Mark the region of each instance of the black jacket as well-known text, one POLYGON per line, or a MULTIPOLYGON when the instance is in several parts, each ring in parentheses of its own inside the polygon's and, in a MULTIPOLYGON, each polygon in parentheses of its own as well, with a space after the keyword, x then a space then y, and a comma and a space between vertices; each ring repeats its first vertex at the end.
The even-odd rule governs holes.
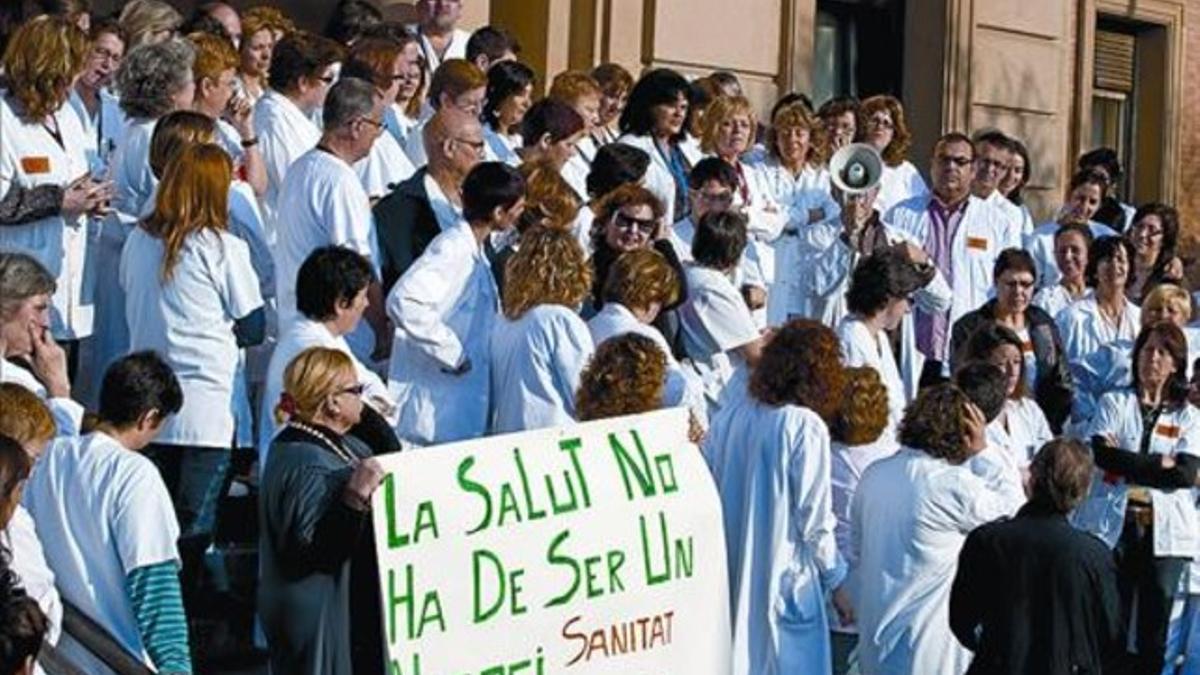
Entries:
MULTIPOLYGON (((1037 376, 1033 397, 1045 415, 1051 428, 1057 435, 1070 414, 1075 387, 1069 368, 1058 329, 1052 317, 1039 307, 1031 305, 1024 313, 1037 364, 1037 376)), ((989 322, 994 321, 996 301, 992 299, 976 310, 963 315, 952 327, 950 356, 952 370, 962 363, 962 351, 975 331, 989 322)))
POLYGON ((976 653, 967 675, 1055 675, 1100 673, 1123 652, 1119 599, 1114 559, 1104 542, 1071 526, 1064 515, 1030 501, 1014 517, 981 526, 968 536, 961 552, 950 600, 950 625, 959 642, 976 653))
POLYGON ((385 296, 400 277, 424 251, 430 243, 441 231, 424 186, 427 169, 423 167, 407 180, 397 185, 393 191, 378 202, 373 209, 379 247, 383 290, 385 296))

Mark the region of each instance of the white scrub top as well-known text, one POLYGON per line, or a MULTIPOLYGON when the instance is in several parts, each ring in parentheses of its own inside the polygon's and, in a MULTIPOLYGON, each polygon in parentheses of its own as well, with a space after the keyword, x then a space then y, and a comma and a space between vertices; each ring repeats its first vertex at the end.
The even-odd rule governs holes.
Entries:
POLYGON ((1090 295, 1074 303, 1059 314, 1056 320, 1062 339, 1064 354, 1073 371, 1078 371, 1080 365, 1093 353, 1107 344, 1120 340, 1134 341, 1141 328, 1140 308, 1126 300, 1124 304, 1124 310, 1115 325, 1103 317, 1099 309, 1094 295, 1090 295))
MULTIPOLYGON (((295 291, 298 272, 306 258, 317 248, 329 245, 341 245, 362 254, 378 269, 377 238, 369 200, 354 170, 343 160, 325 151, 313 148, 298 159, 289 170, 280 194, 281 203, 287 204, 287 227, 278 229, 275 258, 280 328, 297 317, 295 291)), ((368 362, 375 343, 368 326, 361 322, 359 327, 347 340, 360 361, 368 362)))
POLYGON ((727 550, 733 641, 733 674, 752 675, 767 673, 828 673, 831 656, 829 629, 824 598, 844 581, 847 569, 835 541, 836 520, 832 508, 830 474, 830 438, 825 424, 813 411, 796 405, 768 406, 748 396, 729 403, 714 416, 704 450, 722 501, 727 550))
POLYGON ((852 540, 858 562, 852 576, 858 625, 860 667, 864 673, 919 673, 923 675, 962 675, 971 661, 971 655, 951 633, 948 614, 951 585, 956 572, 958 555, 969 531, 1006 514, 1007 509, 1001 498, 966 467, 956 466, 918 450, 903 447, 897 454, 877 461, 862 475, 852 508, 852 540))
POLYGON ((988 426, 988 442, 1006 451, 1021 471, 1026 469, 1040 448, 1054 437, 1043 412, 1034 399, 1027 397, 1016 399, 1008 399, 1000 416, 988 426))
MULTIPOLYGON (((179 530, 172 502, 156 466, 144 456, 123 446, 105 434, 97 432, 84 437, 56 442, 44 453, 26 485, 23 503, 31 514, 62 599, 97 621, 130 653, 148 665, 152 664, 144 647, 126 588, 129 573, 139 568, 179 560, 176 546, 179 530)), ((64 633, 58 646, 67 658, 88 673, 109 672, 98 659, 64 633)))
POLYGON ((271 355, 266 377, 260 411, 258 439, 259 465, 260 474, 265 469, 270 445, 279 428, 275 421, 274 410, 279 401, 283 386, 284 373, 288 365, 299 353, 311 347, 321 347, 338 351, 350 357, 356 371, 359 383, 365 385, 364 398, 378 408, 391 414, 395 407, 386 386, 378 376, 355 358, 343 337, 333 335, 325 325, 299 315, 281 333, 271 355))
POLYGON ((582 371, 592 356, 594 346, 587 326, 575 312, 568 308, 556 305, 539 305, 528 310, 515 321, 502 316, 493 327, 490 346, 491 360, 491 426, 494 433, 503 433, 537 429, 573 423, 575 414, 575 399, 582 371))
POLYGON ((387 299, 387 312, 395 327, 388 382, 389 389, 398 406, 397 436, 417 445, 431 445, 479 437, 487 431, 489 405, 490 335, 500 311, 499 294, 486 254, 465 222, 440 233, 392 288, 387 299), (461 374, 452 373, 469 360, 470 370, 461 374))
MULTIPOLYGON (((1057 322, 1059 315, 1076 300, 1062 284, 1056 284, 1052 286, 1040 288, 1031 302, 1045 311, 1057 322)), ((1088 288, 1079 299, 1090 295, 1092 291, 1088 288)))
MULTIPOLYGON (((48 623, 45 639, 48 644, 57 645, 62 629, 63 607, 59 593, 55 586, 54 574, 47 562, 35 523, 25 507, 18 502, 6 527, 0 531, 0 543, 7 551, 9 569, 17 575, 21 587, 28 596, 36 601, 46 618, 48 623)), ((44 673, 36 663, 33 673, 44 673)))
POLYGON ((254 116, 255 131, 267 172, 267 190, 261 201, 265 215, 269 242, 274 242, 277 234, 277 217, 279 204, 288 204, 289 210, 292 202, 280 202, 281 194, 288 170, 298 158, 315 147, 320 139, 320 129, 298 106, 285 96, 273 90, 268 90, 255 105, 254 116))
MULTIPOLYGON (((86 216, 65 217, 58 215, 19 225, 0 227, 0 249, 23 252, 37 259, 56 280, 57 288, 52 298, 51 331, 55 338, 61 340, 81 339, 93 333, 94 253, 90 250, 86 216)), ((11 187, 30 188, 46 185, 64 186, 89 172, 86 155, 87 140, 78 118, 66 103, 54 115, 62 140, 61 146, 41 122, 28 123, 18 116, 12 99, 5 92, 0 97, 0 197, 7 195, 11 187)))
POLYGON ((213 448, 230 448, 234 440, 236 410, 247 403, 236 398, 235 378, 241 374, 240 352, 233 330, 234 322, 247 316, 263 305, 245 241, 225 232, 204 231, 190 235, 184 242, 170 280, 164 281, 160 272, 164 255, 163 242, 139 227, 130 234, 122 255, 120 271, 121 283, 126 293, 126 307, 132 350, 155 349, 171 366, 179 380, 184 396, 182 411, 168 418, 157 438, 158 443, 213 448))

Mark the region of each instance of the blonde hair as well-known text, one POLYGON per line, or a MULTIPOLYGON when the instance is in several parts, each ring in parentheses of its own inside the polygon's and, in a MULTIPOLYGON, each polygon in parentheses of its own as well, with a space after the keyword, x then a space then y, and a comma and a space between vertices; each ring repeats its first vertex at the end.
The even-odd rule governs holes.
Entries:
POLYGON ((357 374, 353 362, 349 356, 338 350, 321 347, 311 347, 301 352, 292 359, 284 371, 281 398, 274 407, 275 420, 280 424, 293 417, 303 421, 312 421, 316 416, 323 402, 330 396, 337 393, 339 379, 348 374, 357 374))
POLYGON ((517 320, 528 310, 538 305, 554 304, 575 308, 589 295, 592 281, 592 270, 581 247, 569 231, 533 226, 522 234, 519 248, 506 264, 503 298, 504 314, 509 320, 517 320))
POLYGON ((748 99, 742 96, 729 97, 721 96, 713 100, 705 110, 702 125, 701 148, 704 152, 715 153, 719 128, 722 123, 739 115, 743 115, 748 118, 752 134, 757 121, 756 115, 748 99))
POLYGON ((205 32, 195 32, 187 36, 187 40, 192 44, 195 50, 195 59, 192 67, 194 80, 198 84, 205 78, 209 79, 216 83, 222 72, 232 69, 236 71, 240 63, 240 59, 237 51, 230 40, 224 37, 205 32))
POLYGON ((178 155, 183 148, 195 144, 215 142, 216 132, 216 124, 213 119, 201 113, 187 110, 180 110, 168 114, 159 119, 154 128, 148 156, 150 166, 154 175, 161 179, 168 162, 178 155))
POLYGON ((150 36, 156 32, 177 30, 182 26, 183 16, 170 5, 159 0, 132 0, 124 5, 118 19, 119 24, 129 38, 128 51, 147 42, 150 36))
POLYGON ((586 72, 575 70, 568 70, 560 73, 553 78, 547 97, 571 105, 583 98, 590 96, 602 97, 603 91, 596 79, 586 72))
POLYGON ((866 99, 861 104, 858 115, 857 125, 860 132, 868 127, 867 123, 875 112, 884 111, 891 116, 893 123, 893 137, 890 143, 881 153, 883 160, 888 166, 893 167, 900 165, 906 158, 911 143, 911 134, 907 126, 902 103, 896 98, 889 95, 877 95, 866 99))
POLYGON ((1184 318, 1185 322, 1190 321, 1192 314, 1192 303, 1190 295, 1182 288, 1174 284, 1164 283, 1156 286, 1146 295, 1142 302, 1142 313, 1145 317, 1152 308, 1159 308, 1167 306, 1174 306, 1184 318))
POLYGON ((176 157, 167 163, 157 194, 155 210, 142 225, 150 234, 163 241, 164 253, 161 270, 162 281, 169 281, 184 245, 191 235, 210 230, 219 232, 226 230, 228 217, 228 194, 232 177, 232 163, 225 151, 216 144, 206 143, 183 148, 176 157))
POLYGON ((20 115, 26 122, 39 122, 62 107, 68 96, 75 78, 83 69, 90 45, 88 38, 77 26, 60 17, 44 15, 33 18, 21 25, 12 36, 4 53, 3 68, 7 78, 7 89, 20 104, 20 115))
POLYGON ((11 438, 24 446, 43 446, 55 437, 57 429, 51 413, 40 397, 24 387, 13 383, 1 383, 0 388, 0 434, 11 438))
POLYGON ((778 160, 780 156, 777 144, 778 138, 783 130, 794 128, 803 128, 809 132, 809 148, 806 162, 815 167, 824 164, 828 158, 827 136, 823 131, 822 123, 801 100, 781 107, 774 115, 771 125, 767 132, 767 147, 769 154, 778 160))
POLYGON ((253 35, 263 30, 270 32, 274 41, 274 33, 288 34, 295 30, 295 25, 286 15, 277 8, 268 6, 256 6, 245 11, 241 17, 244 42, 248 42, 253 35))

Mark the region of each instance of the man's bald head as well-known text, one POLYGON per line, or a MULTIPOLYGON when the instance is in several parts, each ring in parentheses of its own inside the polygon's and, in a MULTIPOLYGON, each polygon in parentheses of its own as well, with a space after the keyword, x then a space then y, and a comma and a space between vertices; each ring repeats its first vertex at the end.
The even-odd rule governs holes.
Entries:
POLYGON ((430 168, 435 171, 448 169, 464 176, 483 157, 484 139, 482 126, 478 118, 455 108, 445 107, 437 111, 425 126, 423 140, 430 168))

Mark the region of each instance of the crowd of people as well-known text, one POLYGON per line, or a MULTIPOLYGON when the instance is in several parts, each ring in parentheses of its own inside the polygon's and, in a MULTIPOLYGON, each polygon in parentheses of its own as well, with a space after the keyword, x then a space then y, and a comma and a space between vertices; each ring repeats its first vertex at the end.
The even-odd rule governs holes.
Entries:
POLYGON ((504 28, 459 29, 460 0, 417 0, 417 24, 391 24, 365 0, 342 0, 323 35, 300 29, 279 9, 205 3, 188 20, 161 0, 130 0, 115 17, 92 16, 86 0, 43 0, 37 12, 6 28, 0 78, 0 675, 35 671, 37 658, 60 657, 93 674, 116 666, 63 627, 66 608, 90 618, 131 658, 164 674, 200 671, 193 618, 214 578, 209 552, 224 500, 239 490, 257 495, 259 635, 274 673, 385 673, 383 629, 370 511, 383 453, 680 406, 720 493, 727 546, 734 673, 1200 673, 1200 388, 1191 378, 1200 345, 1173 206, 1120 201, 1121 162, 1103 147, 1079 156, 1060 208, 1037 214, 1023 196, 1041 153, 995 128, 955 131, 940 136, 928 157, 912 156, 904 103, 889 94, 815 102, 790 92, 761 121, 731 72, 689 79, 665 67, 634 74, 612 62, 539 81, 504 28), (830 161, 849 150, 880 162, 875 181, 848 181, 830 161))

